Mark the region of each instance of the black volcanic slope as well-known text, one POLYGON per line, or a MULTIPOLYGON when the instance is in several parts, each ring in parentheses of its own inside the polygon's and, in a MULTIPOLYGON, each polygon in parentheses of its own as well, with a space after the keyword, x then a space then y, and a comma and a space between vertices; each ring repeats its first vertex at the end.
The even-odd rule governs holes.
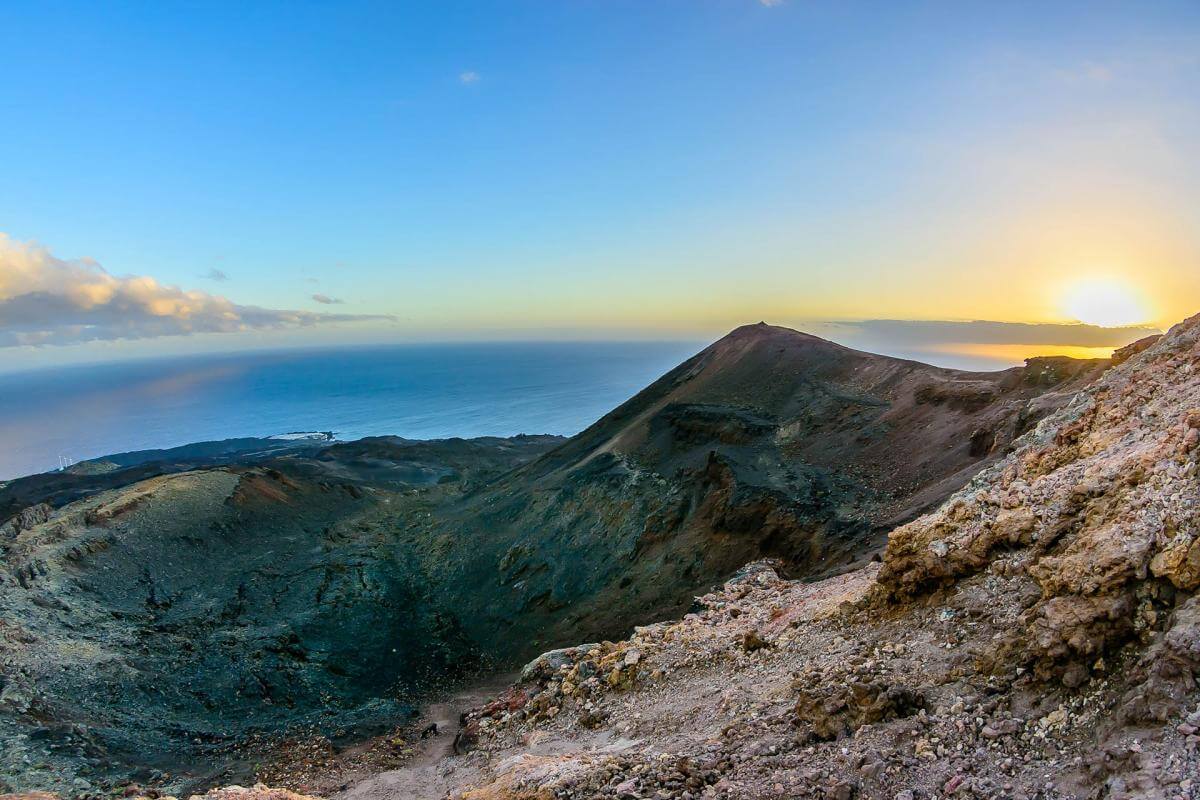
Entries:
POLYGON ((406 534, 413 543, 444 535, 471 545, 429 561, 426 569, 438 585, 488 585, 489 591, 459 597, 463 626, 474 639, 494 642, 491 653, 512 647, 520 657, 553 643, 610 634, 633 623, 683 611, 695 592, 725 577, 753 558, 776 557, 795 576, 816 576, 843 569, 876 551, 888 529, 941 501, 1020 434, 1108 367, 1107 360, 1031 359, 1027 366, 994 373, 968 373, 859 352, 792 330, 760 324, 740 328, 675 369, 580 434, 482 490, 442 506, 434 517, 410 517, 406 534))
POLYGON ((408 701, 440 680, 515 662, 551 645, 622 633, 633 624, 680 612, 702 590, 756 557, 775 556, 796 576, 826 574, 871 556, 886 528, 942 499, 1037 420, 1103 371, 1108 362, 1042 358, 1000 373, 964 373, 862 353, 787 329, 759 325, 743 327, 691 358, 570 441, 550 437, 412 442, 388 437, 215 462, 180 455, 104 473, 22 481, 0 490, 8 519, 0 518, 0 788, 67 790, 165 770, 170 788, 243 778, 239 744, 250 734, 303 725, 342 732, 394 722, 408 701))

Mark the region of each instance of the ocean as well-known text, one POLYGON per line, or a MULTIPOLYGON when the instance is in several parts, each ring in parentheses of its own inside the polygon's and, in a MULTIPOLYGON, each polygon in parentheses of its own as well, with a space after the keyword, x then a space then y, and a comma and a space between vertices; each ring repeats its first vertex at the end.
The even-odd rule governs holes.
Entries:
POLYGON ((299 431, 332 431, 342 440, 374 435, 396 435, 414 439, 576 433, 704 346, 697 342, 600 342, 413 345, 208 356, 69 367, 0 375, 0 480, 56 469, 62 459, 78 461, 108 454, 244 436, 267 436, 299 431))

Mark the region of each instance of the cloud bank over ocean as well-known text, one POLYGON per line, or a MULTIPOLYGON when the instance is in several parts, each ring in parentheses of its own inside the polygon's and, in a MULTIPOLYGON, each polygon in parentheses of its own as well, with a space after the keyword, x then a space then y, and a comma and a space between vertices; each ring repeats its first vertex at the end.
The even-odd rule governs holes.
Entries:
POLYGON ((1162 332, 1155 328, 1145 326, 1107 327, 1078 323, 1030 323, 986 321, 899 320, 872 319, 852 322, 823 323, 829 333, 840 331, 851 337, 869 337, 912 346, 940 346, 948 343, 990 345, 1056 345, 1080 347, 1119 347, 1143 337, 1162 332))
POLYGON ((1114 349, 1162 331, 1148 326, 1107 327, 1080 323, 1034 323, 975 320, 906 320, 869 319, 854 321, 824 321, 800 326, 803 330, 853 348, 960 369, 990 370, 1007 368, 1033 356, 1064 355, 1080 358, 1105 358, 1114 349))
POLYGON ((77 344, 95 341, 138 339, 206 333, 231 333, 258 330, 295 328, 376 319, 390 319, 382 315, 331 314, 297 310, 279 310, 239 304, 219 295, 162 284, 150 276, 115 276, 91 259, 63 260, 40 244, 18 241, 0 232, 0 347, 77 344))

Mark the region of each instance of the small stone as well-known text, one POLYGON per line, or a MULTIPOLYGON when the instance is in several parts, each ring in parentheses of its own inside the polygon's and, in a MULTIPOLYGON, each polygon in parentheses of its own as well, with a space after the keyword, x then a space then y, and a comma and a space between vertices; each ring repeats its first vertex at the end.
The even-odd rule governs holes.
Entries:
POLYGON ((834 785, 829 792, 828 797, 832 800, 852 800, 855 794, 857 788, 854 784, 847 781, 843 781, 834 785))
POLYGON ((739 639, 739 644, 745 652, 750 653, 772 646, 755 630, 750 630, 743 634, 739 639))

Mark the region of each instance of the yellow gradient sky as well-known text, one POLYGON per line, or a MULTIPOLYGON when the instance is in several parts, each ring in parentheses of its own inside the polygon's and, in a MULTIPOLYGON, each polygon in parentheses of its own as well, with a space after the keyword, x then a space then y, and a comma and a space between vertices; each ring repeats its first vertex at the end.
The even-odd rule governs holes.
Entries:
POLYGON ((113 8, 67 3, 71 13, 34 3, 12 14, 0 35, 9 80, 0 81, 0 152, 6 156, 0 222, 0 340, 7 367, 207 349, 448 339, 713 338, 740 324, 763 320, 840 335, 853 345, 933 357, 990 353, 990 365, 1057 348, 1110 347, 1144 331, 1099 340, 1094 332, 1045 326, 1070 322, 1162 328, 1200 310, 1200 9, 1196 2, 839 3, 747 0, 516 4, 485 0, 471 3, 263 6, 255 15, 222 1, 191 8, 137 4, 113 8), (907 320, 916 327, 863 327, 840 323, 907 320), (1003 321, 1019 327, 981 330, 975 321, 1003 321), (958 321, 960 326, 919 327, 929 320, 958 321))

